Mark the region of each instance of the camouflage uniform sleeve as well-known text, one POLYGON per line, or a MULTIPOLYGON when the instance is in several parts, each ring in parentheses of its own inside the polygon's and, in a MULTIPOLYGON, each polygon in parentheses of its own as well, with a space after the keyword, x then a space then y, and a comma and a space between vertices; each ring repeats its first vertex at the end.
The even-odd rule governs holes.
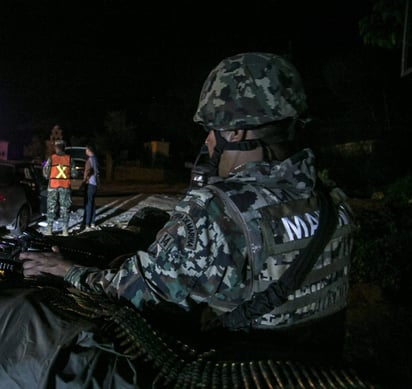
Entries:
POLYGON ((46 179, 50 179, 49 178, 51 166, 51 158, 49 157, 46 162, 44 166, 43 167, 43 175, 46 179))
MULTIPOLYGON (((197 302, 205 301, 224 285, 230 288, 232 283, 238 283, 240 275, 234 276, 234 272, 230 270, 236 268, 233 264, 233 252, 237 252, 233 245, 222 232, 220 219, 224 218, 222 209, 213 202, 207 205, 188 196, 176 206, 169 222, 158 232, 156 240, 151 244, 147 252, 140 251, 135 255, 126 260, 119 269, 102 271, 75 266, 70 269, 65 279, 79 289, 103 293, 111 297, 126 298, 140 309, 144 302, 155 301, 153 302, 166 301, 173 302, 188 310, 191 299, 197 302)), ((228 220, 222 223, 234 226, 228 220)))

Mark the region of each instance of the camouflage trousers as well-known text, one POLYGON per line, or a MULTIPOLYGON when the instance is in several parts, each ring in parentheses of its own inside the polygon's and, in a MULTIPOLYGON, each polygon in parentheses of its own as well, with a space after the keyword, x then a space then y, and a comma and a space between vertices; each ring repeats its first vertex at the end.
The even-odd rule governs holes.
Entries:
POLYGON ((47 197, 47 222, 49 226, 53 226, 53 221, 57 218, 58 211, 64 225, 67 226, 69 221, 70 213, 70 208, 72 203, 71 194, 71 188, 60 188, 52 189, 48 188, 47 197))

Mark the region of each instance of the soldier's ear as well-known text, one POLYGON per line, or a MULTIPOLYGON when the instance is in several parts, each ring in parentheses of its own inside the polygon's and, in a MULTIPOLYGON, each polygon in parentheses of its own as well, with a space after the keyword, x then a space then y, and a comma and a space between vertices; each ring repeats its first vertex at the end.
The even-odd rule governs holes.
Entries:
POLYGON ((230 142, 239 142, 243 140, 245 135, 245 130, 232 130, 234 131, 230 131, 229 138, 230 139, 226 139, 230 142))

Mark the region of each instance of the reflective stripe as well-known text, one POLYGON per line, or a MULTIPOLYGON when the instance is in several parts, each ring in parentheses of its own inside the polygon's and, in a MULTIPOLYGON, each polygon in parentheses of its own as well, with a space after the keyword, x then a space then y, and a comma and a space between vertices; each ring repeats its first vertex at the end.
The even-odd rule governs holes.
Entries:
POLYGON ((334 283, 325 287, 318 291, 289 301, 279 307, 272 313, 264 315, 260 320, 256 321, 252 324, 252 328, 280 328, 288 326, 297 322, 302 323, 310 321, 318 317, 322 317, 336 312, 344 308, 347 304, 346 298, 349 286, 345 279, 339 279, 334 283))
MULTIPOLYGON (((325 279, 327 276, 332 275, 345 269, 348 265, 349 260, 349 256, 348 254, 341 257, 335 259, 333 262, 319 268, 316 268, 311 271, 305 279, 304 285, 310 285, 325 279)), ((259 280, 259 289, 256 289, 256 293, 265 290, 274 280, 275 282, 278 278, 274 278, 268 279, 263 279, 259 280)), ((285 268, 287 266, 285 263, 285 268)))
MULTIPOLYGON (((340 278, 333 282, 329 285, 321 287, 317 290, 303 295, 298 297, 290 296, 291 299, 282 305, 277 308, 273 312, 276 314, 280 314, 288 312, 292 312, 296 310, 301 307, 305 307, 311 304, 319 301, 323 301, 323 297, 331 293, 341 290, 346 290, 347 280, 340 278)), ((299 290, 302 291, 302 289, 299 290)))
POLYGON ((335 261, 329 264, 318 269, 314 269, 309 274, 305 280, 305 284, 312 284, 326 278, 329 275, 334 274, 347 268, 351 257, 347 254, 335 260, 335 261))

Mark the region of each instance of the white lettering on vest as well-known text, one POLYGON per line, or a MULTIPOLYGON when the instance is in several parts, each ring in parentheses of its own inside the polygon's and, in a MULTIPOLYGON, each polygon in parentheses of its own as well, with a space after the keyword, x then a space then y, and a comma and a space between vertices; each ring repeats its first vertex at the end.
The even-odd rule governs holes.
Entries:
POLYGON ((285 217, 281 219, 284 227, 288 236, 290 241, 302 239, 308 237, 313 236, 318 226, 318 218, 315 216, 307 213, 302 216, 293 216, 293 218, 289 218, 285 217))

